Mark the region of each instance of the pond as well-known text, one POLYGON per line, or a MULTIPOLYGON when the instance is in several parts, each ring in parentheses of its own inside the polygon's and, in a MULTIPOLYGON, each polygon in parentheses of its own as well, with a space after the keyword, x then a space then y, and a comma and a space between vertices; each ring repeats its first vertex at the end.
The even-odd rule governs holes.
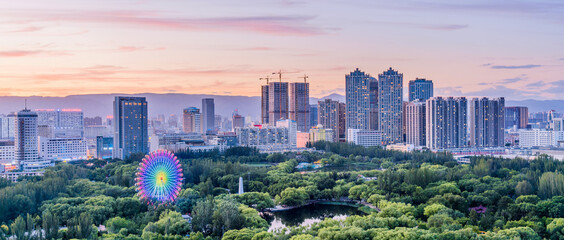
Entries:
POLYGON ((317 203, 285 211, 273 212, 273 216, 266 219, 270 224, 269 232, 271 232, 281 228, 293 226, 306 226, 321 221, 326 218, 331 218, 339 220, 345 219, 347 217, 353 215, 363 215, 363 212, 359 211, 357 207, 345 205, 338 205, 317 203))

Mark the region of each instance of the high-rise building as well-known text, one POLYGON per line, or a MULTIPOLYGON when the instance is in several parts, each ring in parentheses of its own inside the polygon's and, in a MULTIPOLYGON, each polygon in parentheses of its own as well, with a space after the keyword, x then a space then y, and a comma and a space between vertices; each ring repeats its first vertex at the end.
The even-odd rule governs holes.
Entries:
POLYGON ((293 146, 296 146, 297 142, 297 124, 294 120, 288 119, 284 119, 286 120, 280 120, 276 122, 276 127, 280 127, 287 128, 288 130, 288 143, 293 146))
POLYGON ((467 101, 465 97, 456 98, 450 97, 446 98, 438 97, 434 97, 426 101, 426 146, 431 149, 437 149, 460 148, 467 146, 467 101))
POLYGON ((0 137, 2 139, 7 139, 12 140, 14 139, 15 127, 15 116, 14 114, 10 114, 8 115, 4 115, 0 116, 1 131, 0 132, 1 136, 0 137))
POLYGON ((519 106, 513 106, 511 107, 505 107, 505 129, 514 128, 518 129, 522 129, 527 128, 528 122, 528 109, 527 107, 519 106))
POLYGON ((318 125, 318 105, 316 104, 311 104, 310 107, 310 127, 314 127, 318 125))
POLYGON ((269 113, 270 115, 269 108, 269 85, 262 85, 261 88, 261 123, 264 124, 269 124, 269 113))
POLYGON ((335 135, 333 141, 337 141, 341 138, 344 138, 345 132, 345 121, 344 117, 345 113, 345 104, 331 99, 326 99, 318 102, 318 124, 322 125, 326 129, 334 129, 335 135))
POLYGON ((269 101, 268 105, 269 109, 269 125, 275 125, 278 120, 288 119, 288 82, 270 82, 268 90, 269 90, 269 101))
POLYGON ((426 142, 426 127, 425 129, 426 121, 426 114, 425 107, 426 103, 424 101, 416 100, 407 104, 405 113, 406 117, 405 119, 406 125, 406 144, 412 144, 415 146, 425 146, 426 142))
POLYGON ((17 112, 15 116, 15 125, 16 129, 14 142, 15 160, 19 162, 19 164, 23 164, 27 161, 35 161, 39 159, 38 130, 38 117, 37 113, 32 111, 28 109, 24 109, 24 110, 17 112))
POLYGON ((504 146, 504 131, 505 115, 504 111, 505 107, 505 102, 503 97, 499 98, 494 98, 490 99, 486 98, 473 98, 470 103, 470 121, 469 125, 470 129, 470 145, 476 147, 500 147, 504 146))
POLYGON ((35 111, 38 116, 38 125, 44 125, 48 126, 52 128, 54 137, 72 138, 84 136, 84 125, 83 114, 82 110, 78 109, 36 109, 35 111))
POLYGON ((383 134, 383 141, 385 145, 403 142, 403 119, 402 121, 403 113, 403 74, 399 73, 391 68, 378 75, 378 93, 379 129, 383 134))
POLYGON ((379 113, 378 108, 378 81, 374 78, 370 78, 369 86, 370 110, 370 116, 369 129, 374 130, 378 130, 378 123, 379 125, 378 116, 379 118, 378 113, 379 113))
POLYGON ((202 132, 204 134, 215 134, 215 112, 214 99, 212 98, 205 98, 203 99, 202 100, 201 122, 202 132))
POLYGON ((377 101, 380 99, 374 96, 378 93, 373 88, 378 86, 378 83, 373 83, 377 80, 357 68, 356 70, 345 76, 346 82, 346 129, 376 129, 379 127, 371 125, 374 125, 374 121, 372 121, 377 114, 370 114, 375 112, 371 107, 377 106, 377 101))
POLYGON ((200 111, 198 108, 194 107, 190 107, 183 110, 183 131, 186 133, 200 133, 201 131, 201 125, 200 127, 201 122, 200 117, 201 119, 200 111))
POLYGON ((235 131, 236 128, 240 128, 245 127, 245 117, 241 116, 237 111, 235 111, 232 116, 232 131, 235 131))
POLYGON ((417 100, 424 101, 433 97, 433 84, 432 80, 427 80, 423 78, 416 78, 416 80, 411 80, 409 83, 409 102, 417 100))
POLYGON ((219 132, 222 125, 223 119, 221 115, 216 114, 214 117, 214 131, 215 133, 219 132))
POLYGON ((115 158, 119 158, 124 159, 135 153, 141 153, 145 154, 149 152, 148 118, 147 117, 147 102, 145 97, 132 97, 116 96, 114 102, 114 146, 113 144, 114 149, 113 153, 115 158))
POLYGON ((111 137, 97 136, 96 139, 96 158, 99 159, 108 159, 112 158, 113 148, 113 138, 111 137))
POLYGON ((294 120, 297 125, 297 130, 303 132, 309 131, 310 126, 309 113, 309 83, 301 82, 295 82, 289 84, 289 119, 294 120))
MULTIPOLYGON (((553 118, 553 120, 551 124, 551 129, 554 131, 564 131, 564 118, 553 118)), ((507 117, 507 114, 506 115, 507 117)), ((507 123, 507 120, 506 121, 507 123)))

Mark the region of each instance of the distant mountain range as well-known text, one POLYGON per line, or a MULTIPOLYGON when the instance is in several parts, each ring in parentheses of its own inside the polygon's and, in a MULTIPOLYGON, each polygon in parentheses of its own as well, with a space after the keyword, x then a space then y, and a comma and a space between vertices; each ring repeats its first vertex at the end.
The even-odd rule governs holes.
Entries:
MULTIPOLYGON (((253 120, 258 120, 260 116, 260 97, 212 95, 194 94, 178 94, 172 93, 166 94, 145 93, 141 94, 103 94, 73 95, 65 97, 42 97, 38 96, 26 97, 22 97, 0 96, 0 113, 8 113, 18 111, 24 108, 24 99, 27 99, 29 109, 44 109, 71 108, 82 109, 87 117, 112 115, 113 108, 112 103, 115 96, 142 96, 146 97, 149 104, 149 116, 156 116, 161 113, 167 116, 172 114, 181 115, 184 108, 192 106, 201 108, 201 98, 215 98, 215 113, 228 118, 237 109, 239 113, 244 116, 251 116, 253 120)), ((529 112, 536 112, 552 110, 559 112, 564 112, 564 100, 506 100, 506 106, 525 106, 529 107, 529 112)), ((329 98, 343 102, 345 101, 345 96, 338 94, 333 94, 320 98, 310 98, 310 103, 314 105, 317 101, 329 98)))

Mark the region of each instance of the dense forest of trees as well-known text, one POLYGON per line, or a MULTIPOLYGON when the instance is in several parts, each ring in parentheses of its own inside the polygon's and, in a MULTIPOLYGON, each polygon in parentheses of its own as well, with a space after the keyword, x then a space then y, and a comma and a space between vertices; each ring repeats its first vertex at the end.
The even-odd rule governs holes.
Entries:
POLYGON ((310 145, 322 152, 271 154, 260 154, 256 149, 236 147, 222 154, 218 152, 177 152, 183 166, 185 179, 183 189, 175 203, 171 206, 149 207, 137 198, 134 185, 135 172, 142 155, 136 155, 124 160, 93 160, 59 164, 46 170, 44 176, 23 178, 16 184, 0 178, 0 238, 37 239, 213 239, 238 240, 287 239, 295 240, 318 239, 564 239, 564 163, 547 156, 540 156, 534 161, 485 157, 472 158, 470 164, 458 164, 449 154, 426 152, 403 153, 375 147, 367 148, 341 143, 318 142, 310 145), (259 216, 259 212, 275 205, 302 205, 309 200, 329 200, 347 199, 370 203, 379 209, 362 208, 367 214, 350 216, 344 220, 327 219, 309 226, 291 227, 279 232, 268 232, 269 223, 259 216), (295 167, 301 162, 319 161, 325 166, 322 171, 297 172, 295 167), (239 177, 243 177, 246 194, 236 195, 239 177), (187 222, 182 215, 192 215, 191 223, 187 222))

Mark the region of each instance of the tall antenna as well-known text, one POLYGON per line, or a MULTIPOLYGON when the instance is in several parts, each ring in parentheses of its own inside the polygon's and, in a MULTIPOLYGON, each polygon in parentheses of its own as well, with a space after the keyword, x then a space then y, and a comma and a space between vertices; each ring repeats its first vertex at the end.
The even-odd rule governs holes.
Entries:
POLYGON ((24 110, 28 110, 27 107, 27 99, 28 98, 24 99, 24 110))

